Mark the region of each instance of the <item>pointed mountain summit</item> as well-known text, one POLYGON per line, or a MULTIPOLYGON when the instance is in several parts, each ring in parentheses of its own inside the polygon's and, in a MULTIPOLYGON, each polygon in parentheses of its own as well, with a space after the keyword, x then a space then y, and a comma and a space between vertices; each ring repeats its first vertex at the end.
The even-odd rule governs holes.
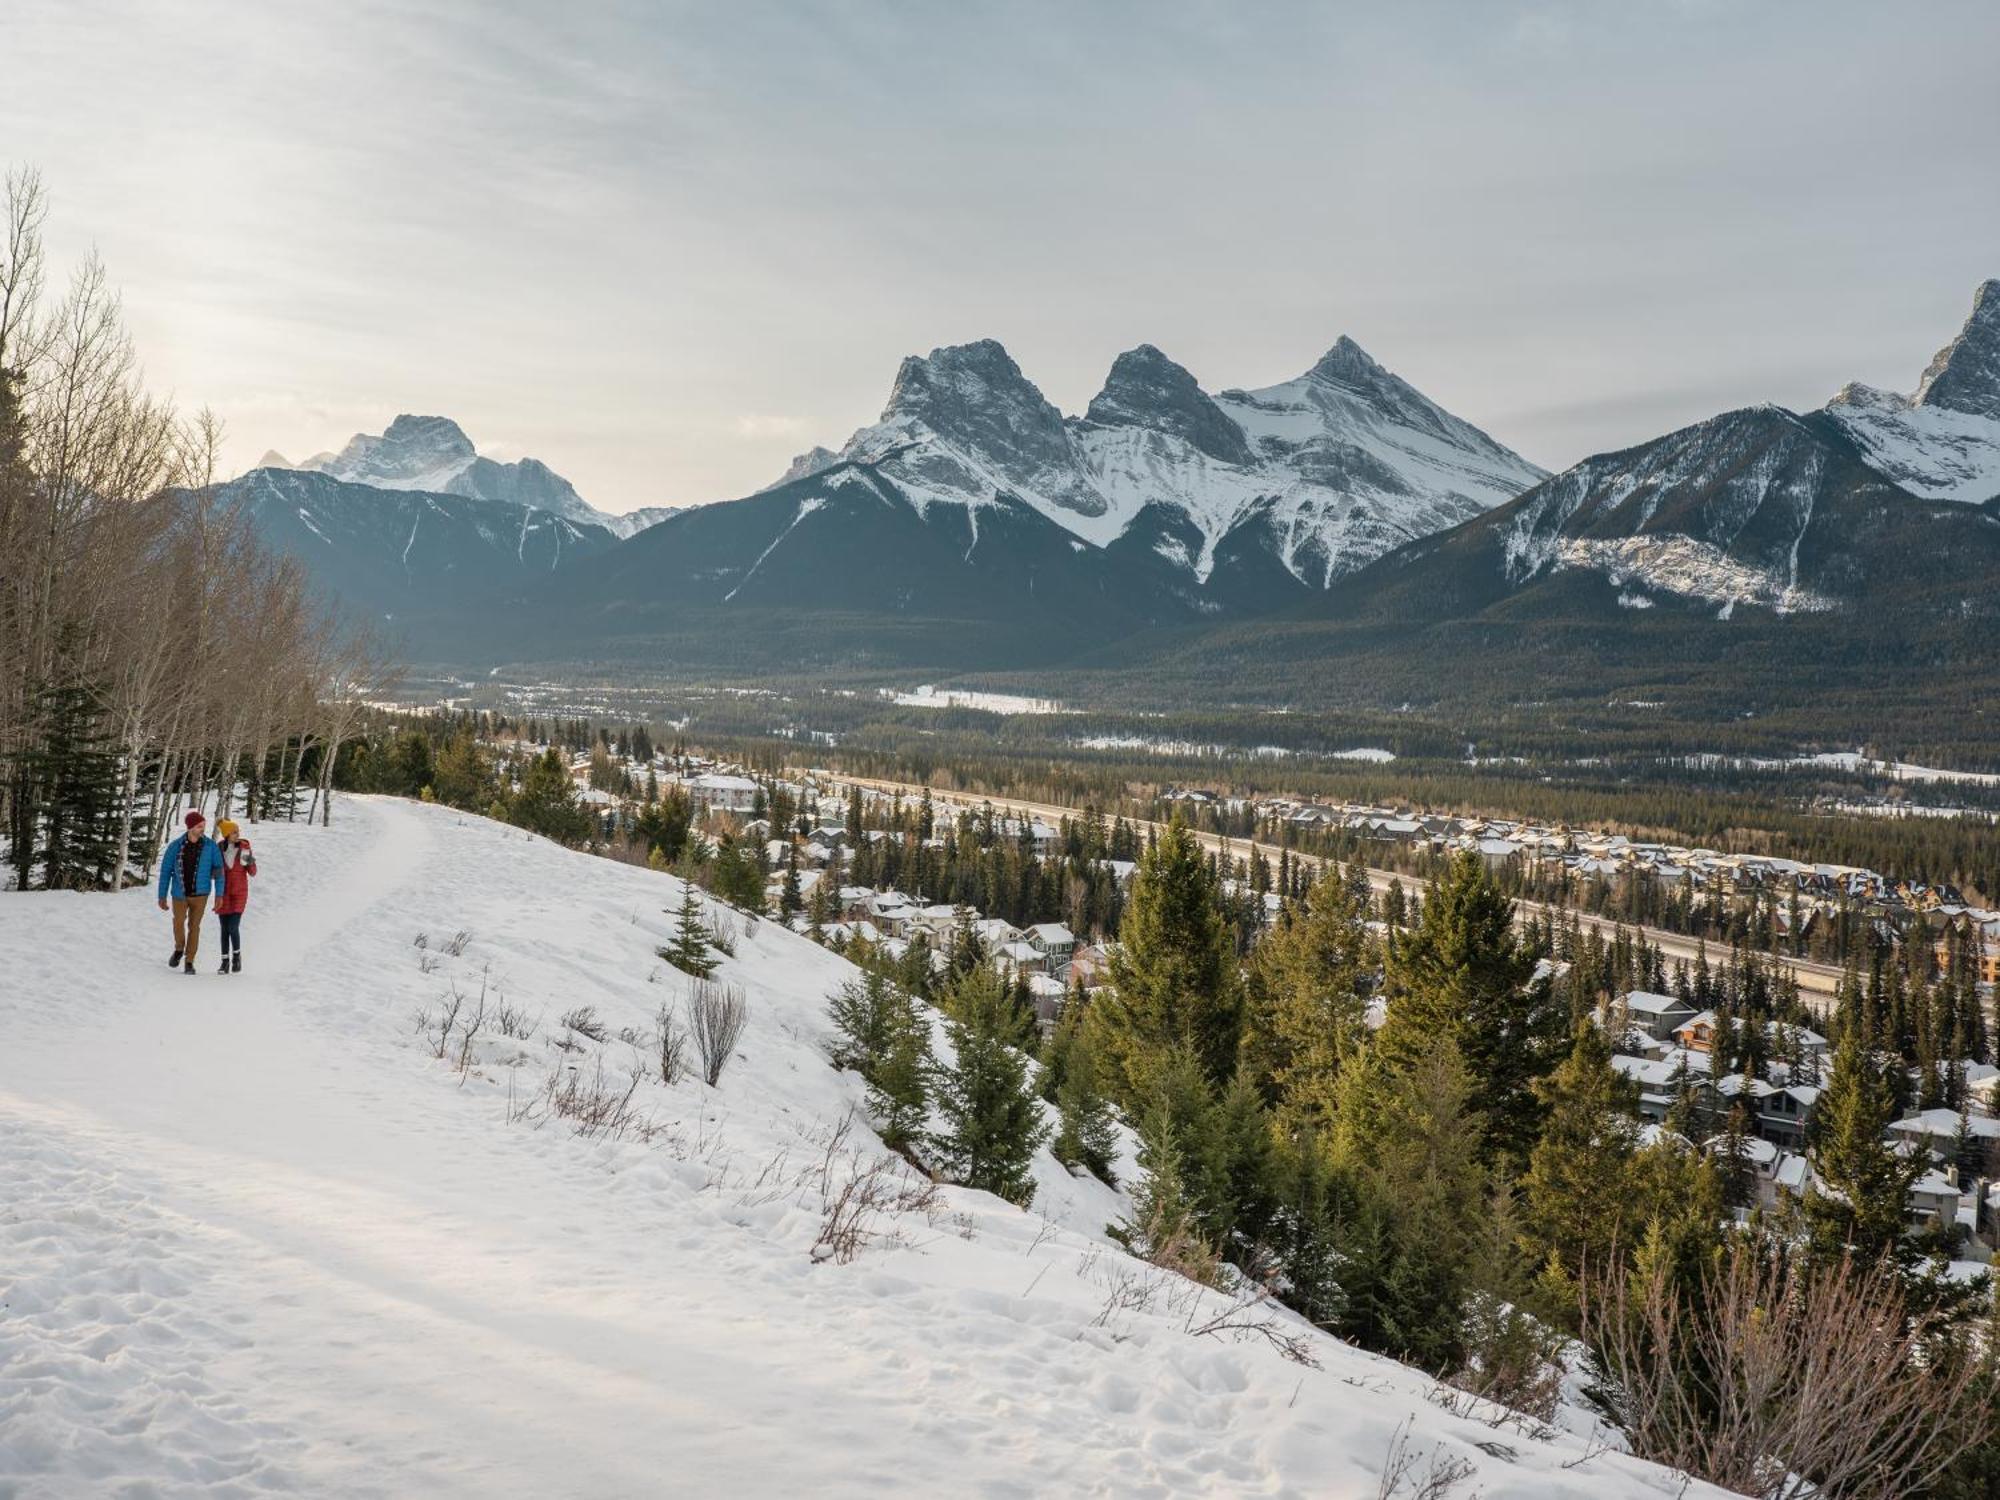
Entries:
POLYGON ((1142 344, 1116 357, 1103 388, 1087 407, 1086 420, 1101 425, 1146 427, 1182 438, 1198 450, 1227 463, 1247 464, 1253 461, 1244 433, 1201 388, 1192 374, 1151 344, 1142 344))
POLYGON ((1912 397, 1857 383, 1844 387, 1824 409, 1858 446, 1869 464, 1914 495, 1978 504, 2000 495, 2000 280, 1987 280, 1975 291, 1973 311, 1957 336, 1931 359, 1912 397))
POLYGON ((1350 337, 1343 334, 1308 372, 1314 378, 1350 385, 1365 385, 1379 380, 1388 373, 1350 337))
POLYGON ((1939 351, 1926 369, 1915 394, 1915 404, 2000 420, 2000 279, 1988 279, 1975 292, 1973 310, 1956 339, 1939 351))

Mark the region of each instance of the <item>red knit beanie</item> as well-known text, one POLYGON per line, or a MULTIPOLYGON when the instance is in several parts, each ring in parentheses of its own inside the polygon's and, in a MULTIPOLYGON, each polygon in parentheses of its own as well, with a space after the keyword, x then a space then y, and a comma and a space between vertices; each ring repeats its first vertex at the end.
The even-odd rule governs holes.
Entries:
POLYGON ((188 829, 192 829, 203 824, 206 818, 200 810, 191 810, 186 813, 184 820, 185 825, 188 829))

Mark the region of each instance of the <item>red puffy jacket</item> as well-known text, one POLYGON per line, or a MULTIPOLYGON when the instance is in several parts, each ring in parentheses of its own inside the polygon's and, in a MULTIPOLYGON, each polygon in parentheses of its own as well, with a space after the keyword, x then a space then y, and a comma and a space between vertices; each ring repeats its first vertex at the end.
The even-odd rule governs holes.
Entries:
POLYGON ((223 870, 220 893, 212 909, 219 915, 242 913, 247 907, 250 878, 256 874, 255 856, 248 841, 240 839, 222 849, 223 870))

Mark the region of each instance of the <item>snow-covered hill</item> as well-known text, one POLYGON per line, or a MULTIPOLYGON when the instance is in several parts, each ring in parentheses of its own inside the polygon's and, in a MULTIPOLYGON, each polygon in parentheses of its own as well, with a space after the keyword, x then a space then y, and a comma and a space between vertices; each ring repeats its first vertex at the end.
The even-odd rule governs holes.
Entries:
POLYGON ((1316 590, 1400 544, 1436 532, 1508 500, 1545 477, 1543 471, 1440 408, 1344 337, 1303 376, 1268 388, 1208 395, 1188 371, 1148 344, 1120 354, 1083 418, 1064 418, 993 339, 942 348, 904 360, 880 421, 856 433, 837 454, 821 447, 796 459, 783 478, 792 481, 844 461, 868 463, 919 504, 975 509, 1018 498, 1095 547, 1135 538, 1190 574, 1195 585, 1229 592, 1226 572, 1234 555, 1276 561, 1291 580, 1316 590))
POLYGON ((682 980, 653 956, 681 887, 670 877, 566 852, 512 829, 424 804, 348 799, 329 830, 265 824, 240 976, 174 974, 150 893, 0 897, 0 1419, 0 1492, 21 1500, 101 1494, 383 1496, 1239 1494, 1376 1497, 1391 1452, 1465 1462, 1486 1499, 1679 1496, 1676 1478, 1566 1435, 1546 1437, 1445 1412, 1417 1373, 1311 1333, 1316 1369, 1288 1362, 1258 1337, 1190 1333, 1220 1302, 1125 1258, 1096 1232, 1118 1200, 1042 1160, 1036 1214, 958 1189, 880 1213, 851 1261, 819 1252, 827 1197, 882 1158, 871 1133, 850 1119, 860 1090, 824 1062, 825 996, 851 971, 843 961, 768 923, 746 930, 719 977, 746 990, 750 1025, 718 1087, 660 1083, 648 1059, 656 1009, 681 998, 682 980), (625 1090, 642 1128, 591 1139, 526 1107, 549 1075, 625 1090), (487 1017, 472 1045, 434 1054, 442 1007, 454 991, 487 1017), (560 1020, 583 1006, 604 1026, 601 1045, 560 1020))
POLYGON ((567 480, 533 457, 504 464, 480 455, 459 424, 444 416, 397 415, 381 435, 356 433, 340 451, 319 454, 293 465, 275 452, 267 453, 258 467, 302 470, 323 473, 345 482, 385 489, 461 495, 550 512, 576 524, 600 527, 623 539, 677 512, 673 507, 649 507, 623 515, 604 513, 587 504, 567 480))

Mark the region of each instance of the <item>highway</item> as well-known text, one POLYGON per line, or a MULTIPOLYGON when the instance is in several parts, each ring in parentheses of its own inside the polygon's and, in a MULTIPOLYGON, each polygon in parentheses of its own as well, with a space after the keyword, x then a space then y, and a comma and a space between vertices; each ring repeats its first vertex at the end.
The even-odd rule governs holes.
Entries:
MULTIPOLYGON (((1622 925, 1627 932, 1641 935, 1670 961, 1694 962, 1701 945, 1699 940, 1657 928, 1620 923, 1616 920, 1518 899, 1517 912, 1544 917, 1553 913, 1609 936, 1622 925)), ((1054 822, 1079 816, 1082 810, 1006 797, 963 794, 928 788, 935 807, 969 811, 985 805, 1010 814, 1054 822)), ((1795 976, 1803 1002, 1824 1012, 1837 990, 1840 972, 1837 966, 1806 959, 1779 958, 1779 964, 1795 976)), ((918 784, 821 772, 815 772, 816 779, 840 789, 857 786, 865 792, 916 799, 928 789, 918 784)), ((1195 831, 1196 838, 1206 848, 1247 858, 1260 850, 1275 866, 1281 851, 1278 846, 1245 839, 1227 839, 1217 834, 1195 831)), ((1370 867, 1366 872, 1374 890, 1384 891, 1392 880, 1402 880, 1407 890, 1416 885, 1413 877, 1370 867)), ((1143 832, 1165 826, 1147 820, 1130 819, 1143 832)), ((1321 860, 1294 850, 1291 857, 1317 867, 1321 860)), ((1727 958, 1727 949, 1710 951, 1711 963, 1727 958)))

